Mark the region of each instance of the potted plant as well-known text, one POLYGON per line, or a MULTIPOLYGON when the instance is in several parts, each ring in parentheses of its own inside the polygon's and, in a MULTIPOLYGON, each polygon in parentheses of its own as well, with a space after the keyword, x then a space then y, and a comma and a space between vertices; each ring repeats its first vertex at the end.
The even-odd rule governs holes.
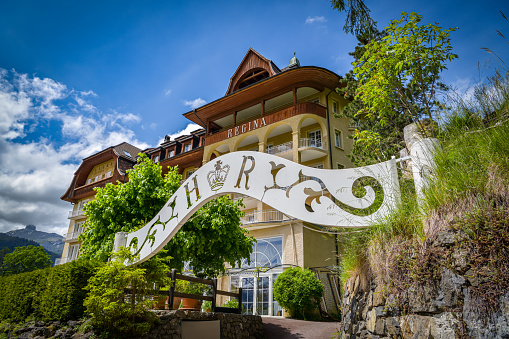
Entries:
MULTIPOLYGON (((207 286, 202 284, 182 280, 178 280, 175 286, 175 290, 182 293, 191 294, 196 294, 201 295, 207 290, 207 286)), ((182 298, 182 309, 200 310, 201 304, 201 300, 186 298, 182 298)))
POLYGON ((154 309, 162 310, 165 309, 168 302, 168 295, 157 295, 153 296, 154 305, 154 309))
POLYGON ((212 312, 212 301, 203 301, 202 307, 201 308, 202 312, 212 312))

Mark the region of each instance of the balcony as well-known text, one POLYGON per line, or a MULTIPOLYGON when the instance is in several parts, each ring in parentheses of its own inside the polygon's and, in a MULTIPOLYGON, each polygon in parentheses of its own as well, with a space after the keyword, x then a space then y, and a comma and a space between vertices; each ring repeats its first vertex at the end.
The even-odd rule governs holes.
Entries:
MULTIPOLYGON (((300 114, 315 114, 326 119, 326 108, 320 104, 309 102, 302 102, 283 109, 268 113, 263 116, 266 126, 276 122, 287 119, 300 114)), ((230 136, 227 131, 235 126, 229 126, 205 137, 205 145, 210 145, 229 138, 232 134, 230 130, 230 136)), ((247 124, 252 121, 263 117, 258 115, 249 120, 243 121, 243 124, 247 124)), ((255 129, 253 128, 249 130, 255 129)))
POLYGON ((73 241, 78 239, 79 235, 83 233, 83 229, 81 229, 77 231, 70 232, 64 235, 65 239, 64 241, 73 241))
POLYGON ((293 160, 293 153, 291 152, 293 148, 293 143, 294 142, 290 141, 285 143, 274 146, 268 146, 266 150, 266 153, 274 155, 278 155, 289 160, 293 160))
POLYGON ((95 194, 94 189, 94 188, 99 187, 103 187, 108 183, 114 183, 115 185, 116 181, 115 176, 111 176, 85 185, 77 188, 74 190, 73 195, 76 199, 79 199, 83 197, 93 195, 95 194))
POLYGON ((260 223, 275 222, 280 222, 287 221, 295 219, 288 216, 277 210, 272 209, 268 210, 257 211, 250 213, 246 214, 241 220, 244 225, 260 223))
POLYGON ((299 151, 301 155, 301 162, 304 162, 320 158, 326 156, 327 154, 324 143, 320 139, 304 138, 299 138, 299 151))
POLYGON ((68 218, 69 219, 74 220, 79 219, 85 217, 85 214, 83 210, 71 210, 73 211, 69 211, 68 218))
POLYGON ((76 258, 71 258, 65 257, 67 258, 58 258, 55 260, 55 264, 54 266, 60 265, 70 262, 74 260, 76 260, 76 258))

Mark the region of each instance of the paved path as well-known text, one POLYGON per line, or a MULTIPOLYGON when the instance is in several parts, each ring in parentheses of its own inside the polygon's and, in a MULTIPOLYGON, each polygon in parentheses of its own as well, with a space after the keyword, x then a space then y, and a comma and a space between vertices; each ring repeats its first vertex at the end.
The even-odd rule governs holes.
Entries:
POLYGON ((317 322, 282 318, 278 317, 262 317, 265 335, 267 339, 326 339, 330 339, 333 337, 333 333, 337 332, 340 325, 340 322, 317 322))

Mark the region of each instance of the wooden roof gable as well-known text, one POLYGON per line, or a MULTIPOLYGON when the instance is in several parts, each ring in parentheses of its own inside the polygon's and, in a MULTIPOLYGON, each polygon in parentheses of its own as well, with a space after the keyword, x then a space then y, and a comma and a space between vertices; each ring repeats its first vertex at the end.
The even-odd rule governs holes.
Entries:
POLYGON ((240 82, 244 81, 251 76, 256 76, 257 74, 264 73, 263 71, 267 72, 269 77, 274 75, 280 72, 276 65, 256 51, 252 48, 249 49, 242 61, 233 75, 230 79, 229 87, 225 95, 227 95, 239 89, 240 82), (245 74, 248 77, 244 77, 245 74))

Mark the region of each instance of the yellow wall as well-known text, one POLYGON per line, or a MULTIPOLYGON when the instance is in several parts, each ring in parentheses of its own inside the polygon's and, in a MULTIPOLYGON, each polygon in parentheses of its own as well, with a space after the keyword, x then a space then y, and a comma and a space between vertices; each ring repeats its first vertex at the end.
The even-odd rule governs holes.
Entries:
POLYGON ((100 180, 101 180, 112 175, 115 167, 115 162, 113 159, 106 162, 104 162, 95 166, 94 167, 91 171, 87 177, 87 179, 86 183, 94 182, 100 180), (107 175, 109 171, 110 173, 111 174, 107 175))

